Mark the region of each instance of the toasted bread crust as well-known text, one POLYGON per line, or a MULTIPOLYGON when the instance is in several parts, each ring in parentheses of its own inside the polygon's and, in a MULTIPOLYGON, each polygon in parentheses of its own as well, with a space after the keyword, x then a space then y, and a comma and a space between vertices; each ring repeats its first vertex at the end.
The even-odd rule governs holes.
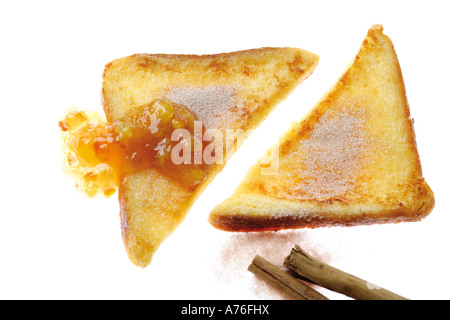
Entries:
POLYGON ((391 40, 384 34, 382 26, 376 25, 370 29, 357 55, 336 84, 323 97, 302 121, 293 124, 280 140, 280 168, 276 175, 265 176, 260 173, 264 165, 259 163, 252 167, 231 198, 214 208, 209 219, 212 225, 220 229, 231 231, 250 231, 338 225, 342 226, 420 220, 432 211, 434 204, 433 192, 424 181, 401 70, 391 40))
MULTIPOLYGON (((139 54, 115 60, 106 65, 103 76, 102 101, 107 120, 112 122, 133 111, 136 107, 158 98, 166 98, 174 87, 176 94, 171 95, 179 98, 180 93, 198 93, 221 92, 226 91, 225 100, 235 101, 239 105, 217 112, 217 106, 206 105, 197 116, 202 121, 208 121, 214 113, 214 128, 224 131, 228 129, 253 129, 302 81, 310 75, 318 62, 318 56, 300 49, 290 48, 263 48, 236 52, 202 56, 192 55, 139 54)), ((169 236, 184 219, 187 212, 203 190, 222 169, 225 164, 216 164, 209 170, 207 179, 195 188, 186 188, 167 178, 154 169, 126 176, 119 189, 122 236, 128 256, 133 263, 141 267, 147 266, 161 243, 169 236)))
POLYGON ((250 128, 264 117, 297 86, 300 81, 306 78, 312 73, 318 62, 318 56, 301 49, 293 48, 261 48, 234 52, 208 55, 156 54, 138 54, 118 59, 107 64, 103 72, 102 104, 108 121, 112 122, 132 109, 164 94, 164 89, 177 86, 188 87, 204 87, 214 85, 227 85, 240 87, 246 97, 246 105, 247 113, 252 115, 247 123, 240 129, 246 129, 250 128), (138 82, 141 87, 137 89, 133 87, 127 88, 129 82, 133 86, 138 82), (268 85, 264 87, 259 86, 266 81, 268 85))
POLYGON ((368 206, 362 211, 359 204, 347 204, 340 201, 323 202, 311 201, 307 204, 297 205, 291 201, 280 202, 276 205, 271 201, 259 195, 248 195, 227 200, 215 208, 209 217, 209 222, 216 228, 224 231, 241 232, 274 231, 289 229, 329 227, 345 227, 365 225, 421 221, 431 212, 435 204, 434 194, 425 182, 418 182, 416 186, 418 190, 415 196, 417 200, 414 204, 400 204, 389 206, 381 204, 368 206), (266 206, 266 210, 257 213, 247 204, 256 202, 261 206, 266 206), (228 210, 232 206, 234 210, 228 210))

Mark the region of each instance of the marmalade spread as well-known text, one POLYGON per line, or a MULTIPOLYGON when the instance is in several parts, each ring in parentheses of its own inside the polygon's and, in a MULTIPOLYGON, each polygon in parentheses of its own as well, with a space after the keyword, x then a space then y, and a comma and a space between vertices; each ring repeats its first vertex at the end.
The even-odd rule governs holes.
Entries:
POLYGON ((195 159, 194 153, 199 151, 195 142, 196 137, 194 123, 197 119, 196 115, 182 105, 176 104, 166 99, 159 99, 139 107, 127 116, 119 119, 112 123, 107 122, 95 114, 77 110, 70 110, 58 124, 63 132, 63 147, 65 151, 65 171, 78 180, 77 187, 83 191, 89 196, 94 196, 100 193, 106 196, 114 194, 124 176, 139 171, 151 168, 155 168, 164 175, 189 188, 193 188, 206 179, 206 164, 196 163, 194 161, 174 162, 171 155, 176 144, 183 144, 192 154, 187 158, 195 159), (173 136, 177 129, 189 133, 186 135, 173 136))

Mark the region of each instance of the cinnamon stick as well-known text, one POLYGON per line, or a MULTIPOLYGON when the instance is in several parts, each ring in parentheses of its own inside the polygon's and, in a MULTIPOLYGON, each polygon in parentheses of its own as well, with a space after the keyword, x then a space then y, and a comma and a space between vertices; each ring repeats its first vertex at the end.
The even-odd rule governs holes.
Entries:
POLYGON ((359 300, 408 300, 401 296, 387 290, 374 285, 366 281, 349 274, 326 264, 311 256, 303 250, 297 244, 292 250, 290 254, 284 261, 284 266, 291 270, 301 278, 331 290, 359 300))
POLYGON ((257 255, 248 268, 249 271, 253 273, 267 283, 278 289, 293 300, 328 300, 327 298, 315 290, 291 275, 287 272, 282 270, 258 255, 257 255))

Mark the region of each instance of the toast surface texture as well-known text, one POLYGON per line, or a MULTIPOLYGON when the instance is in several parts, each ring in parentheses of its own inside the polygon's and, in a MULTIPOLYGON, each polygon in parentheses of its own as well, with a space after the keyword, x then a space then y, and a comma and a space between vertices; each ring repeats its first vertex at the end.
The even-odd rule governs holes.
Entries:
POLYGON ((421 220, 434 208, 434 194, 424 180, 400 66, 391 40, 384 34, 382 26, 376 24, 369 31, 356 57, 335 85, 321 99, 303 120, 293 123, 290 128, 280 139, 278 144, 279 166, 275 174, 263 174, 267 163, 259 161, 251 168, 231 197, 214 208, 209 217, 210 223, 217 228, 229 231, 257 231, 307 227, 341 226, 421 220))
MULTIPOLYGON (((318 56, 303 50, 294 48, 262 48, 214 55, 191 55, 139 54, 118 59, 106 65, 103 76, 102 103, 108 121, 112 122, 133 112, 136 107, 160 98, 165 98, 189 108, 208 129, 219 129, 223 134, 228 129, 239 129, 246 130, 255 128, 297 85, 311 74, 318 62, 318 56)), ((128 175, 123 180, 119 189, 119 195, 122 236, 128 256, 132 262, 138 266, 145 267, 150 263, 154 254, 162 242, 170 235, 183 220, 195 200, 214 177, 223 168, 223 164, 212 164, 208 170, 206 180, 195 188, 187 188, 168 178, 156 170, 152 169, 128 175)))

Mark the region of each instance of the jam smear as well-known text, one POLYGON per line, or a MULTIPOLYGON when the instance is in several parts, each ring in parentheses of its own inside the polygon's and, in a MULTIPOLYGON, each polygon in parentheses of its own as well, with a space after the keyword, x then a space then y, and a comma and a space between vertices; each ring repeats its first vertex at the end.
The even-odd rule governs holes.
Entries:
POLYGON ((65 156, 65 171, 78 181, 77 187, 89 196, 100 194, 107 196, 114 194, 125 175, 151 168, 155 168, 166 176, 191 189, 206 179, 207 165, 193 161, 196 152, 203 152, 197 147, 194 121, 198 121, 196 115, 182 105, 176 104, 166 99, 159 99, 135 109, 132 113, 112 123, 108 123, 96 114, 78 110, 69 110, 58 124, 62 131, 63 145, 65 156), (172 160, 172 151, 177 144, 183 144, 191 153, 188 158, 193 160, 180 163, 172 160), (183 129, 184 135, 173 134, 178 129, 183 129))

